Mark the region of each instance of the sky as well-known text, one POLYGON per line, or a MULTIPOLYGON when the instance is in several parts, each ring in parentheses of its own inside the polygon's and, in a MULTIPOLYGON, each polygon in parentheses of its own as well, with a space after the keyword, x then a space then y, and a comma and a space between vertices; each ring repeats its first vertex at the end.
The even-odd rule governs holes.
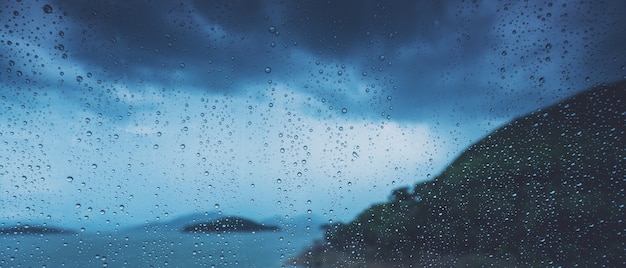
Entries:
POLYGON ((508 121, 568 97, 591 86, 626 78, 626 7, 619 1, 594 1, 590 3, 566 1, 261 1, 137 1, 3 1, 0 5, 0 169, 0 222, 41 222, 95 231, 126 227, 147 222, 165 221, 191 213, 218 212, 260 220, 274 216, 293 217, 309 213, 332 221, 347 221, 374 203, 386 201, 392 189, 433 178, 467 147, 508 121))

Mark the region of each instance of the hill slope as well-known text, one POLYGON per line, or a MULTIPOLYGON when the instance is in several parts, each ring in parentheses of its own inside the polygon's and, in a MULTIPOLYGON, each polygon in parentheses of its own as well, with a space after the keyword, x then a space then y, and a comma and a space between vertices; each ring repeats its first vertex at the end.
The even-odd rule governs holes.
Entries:
POLYGON ((552 265, 575 266, 620 266, 626 264, 626 209, 626 80, 615 84, 595 87, 554 105, 512 121, 470 147, 434 180, 416 185, 411 193, 408 188, 395 190, 392 201, 372 206, 350 223, 336 226, 327 232, 325 245, 319 245, 309 254, 291 261, 318 267, 344 265, 342 266, 382 263, 387 266, 438 264, 442 266, 456 265, 541 266, 552 265))

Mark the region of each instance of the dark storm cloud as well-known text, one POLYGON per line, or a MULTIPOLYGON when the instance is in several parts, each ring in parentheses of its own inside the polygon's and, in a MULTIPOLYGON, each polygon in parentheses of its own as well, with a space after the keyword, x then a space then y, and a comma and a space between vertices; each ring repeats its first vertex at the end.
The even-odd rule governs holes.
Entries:
MULTIPOLYGON (((420 53, 406 61, 398 61, 402 67, 396 69, 399 77, 413 77, 413 79, 399 79, 396 106, 407 108, 407 113, 398 113, 396 119, 411 119, 420 114, 435 115, 462 122, 488 120, 502 118, 509 120, 513 117, 538 109, 599 83, 615 81, 624 78, 625 48, 626 42, 624 34, 626 5, 615 2, 587 3, 551 2, 524 2, 506 4, 483 1, 480 8, 465 7, 458 10, 465 15, 453 18, 457 20, 457 26, 441 29, 451 36, 438 38, 437 50, 429 56, 424 55, 430 51, 414 45, 420 53)), ((428 47, 427 43, 421 45, 428 47)))
POLYGON ((330 51, 340 54, 358 47, 368 47, 380 41, 392 43, 400 43, 410 41, 417 38, 428 40, 438 35, 436 25, 446 22, 445 18, 447 9, 446 1, 366 1, 352 0, 350 1, 303 1, 290 7, 287 12, 285 25, 288 30, 297 35, 304 41, 303 45, 314 51, 330 51))
MULTIPOLYGON (((59 23, 61 29, 65 29, 65 37, 49 47, 63 43, 70 58, 83 63, 94 75, 133 82, 148 81, 179 89, 198 89, 218 93, 239 94, 245 90, 239 84, 245 81, 265 87, 268 79, 291 80, 295 90, 310 91, 303 86, 317 80, 346 80, 340 87, 350 87, 349 83, 362 82, 387 91, 377 99, 393 96, 393 111, 383 111, 397 119, 414 120, 421 117, 429 117, 433 111, 456 111, 461 107, 475 118, 482 116, 507 117, 529 111, 590 86, 582 82, 589 76, 590 83, 623 78, 624 50, 624 6, 618 3, 527 2, 506 4, 489 1, 301 1, 199 1, 55 1, 51 16, 65 16, 59 23), (344 63, 358 74, 367 73, 365 77, 328 76, 339 71, 335 67, 344 63), (459 96, 463 97, 462 104, 448 101, 459 96), (310 81, 295 81, 300 77, 315 77, 310 81), (303 58, 296 51, 304 51, 309 58, 303 58), (269 65, 272 69, 271 75, 263 71, 269 65), (323 61, 320 66, 309 63, 316 60, 323 61), (318 74, 318 69, 325 69, 324 75, 318 74)), ((333 95, 336 85, 316 91, 320 96, 333 95)), ((369 111, 377 116, 389 105, 384 103, 369 111)), ((370 108, 361 102, 346 106, 370 108)))
POLYGON ((439 1, 418 1, 409 3, 402 1, 343 1, 337 2, 307 1, 277 4, 271 1, 195 1, 176 3, 167 1, 156 3, 145 1, 98 1, 94 2, 78 1, 57 1, 55 8, 68 11, 70 19, 76 23, 73 31, 82 31, 79 37, 84 43, 73 42, 76 57, 93 64, 120 63, 159 70, 165 71, 179 68, 181 63, 197 72, 211 70, 211 64, 220 65, 223 70, 237 68, 242 77, 246 77, 263 67, 263 63, 285 59, 286 53, 269 53, 273 42, 280 49, 296 48, 309 50, 312 54, 327 53, 326 57, 352 57, 354 50, 371 49, 381 49, 417 38, 427 40, 441 34, 439 28, 433 26, 446 24, 445 4, 439 1), (252 66, 248 69, 241 70, 242 66, 252 66), (372 47, 381 44, 382 48, 372 47))
POLYGON ((67 12, 68 16, 67 20, 72 22, 66 34, 66 49, 72 58, 101 69, 106 69, 109 75, 116 77, 129 77, 136 80, 150 80, 169 85, 179 85, 194 82, 196 86, 207 86, 207 90, 230 91, 230 87, 237 77, 245 77, 255 73, 263 74, 264 65, 260 64, 266 62, 269 56, 267 50, 270 42, 263 40, 265 36, 269 36, 267 23, 261 23, 264 19, 261 13, 260 2, 247 1, 243 2, 210 2, 204 1, 176 3, 168 1, 153 3, 149 1, 97 1, 93 2, 79 1, 58 1, 54 5, 57 12, 67 12), (174 80, 186 82, 176 84, 174 80))

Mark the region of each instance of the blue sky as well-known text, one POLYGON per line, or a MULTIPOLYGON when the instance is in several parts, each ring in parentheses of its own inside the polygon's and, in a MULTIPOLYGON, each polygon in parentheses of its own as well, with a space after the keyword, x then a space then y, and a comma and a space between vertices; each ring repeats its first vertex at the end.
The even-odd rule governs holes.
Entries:
POLYGON ((555 102, 591 86, 624 78, 626 23, 622 15, 626 8, 619 0, 581 4, 568 1, 505 3, 493 1, 345 1, 330 4, 315 0, 284 4, 272 1, 230 1, 225 5, 200 1, 146 1, 98 3, 79 1, 22 2, 4 3, 0 8, 3 27, 0 31, 0 142, 0 220, 8 222, 33 221, 99 230, 145 222, 170 219, 193 212, 218 211, 261 219, 276 215, 293 216, 310 212, 336 220, 348 220, 373 203, 385 201, 392 189, 434 177, 466 147, 509 120, 555 102))

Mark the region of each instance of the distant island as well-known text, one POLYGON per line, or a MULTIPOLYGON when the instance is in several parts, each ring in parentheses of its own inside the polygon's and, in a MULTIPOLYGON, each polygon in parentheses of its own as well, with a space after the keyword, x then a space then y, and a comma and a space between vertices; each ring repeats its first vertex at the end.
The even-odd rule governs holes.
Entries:
POLYGON ((11 235, 34 235, 55 234, 75 234, 75 231, 55 227, 47 226, 40 226, 20 225, 9 227, 4 228, 0 228, 0 234, 11 235))
POLYGON ((210 221, 198 223, 186 226, 183 227, 181 231, 187 233, 214 233, 237 232, 245 232, 268 231, 277 231, 281 229, 277 226, 269 225, 263 225, 244 218, 238 217, 230 216, 210 221))
POLYGON ((600 85, 553 105, 511 121, 468 148, 436 178, 413 186, 395 189, 390 195, 390 201, 371 206, 350 222, 330 225, 322 241, 318 241, 300 255, 288 260, 285 264, 312 267, 479 267, 483 266, 504 267, 624 267, 626 247, 626 112, 626 80, 617 83, 600 85))

